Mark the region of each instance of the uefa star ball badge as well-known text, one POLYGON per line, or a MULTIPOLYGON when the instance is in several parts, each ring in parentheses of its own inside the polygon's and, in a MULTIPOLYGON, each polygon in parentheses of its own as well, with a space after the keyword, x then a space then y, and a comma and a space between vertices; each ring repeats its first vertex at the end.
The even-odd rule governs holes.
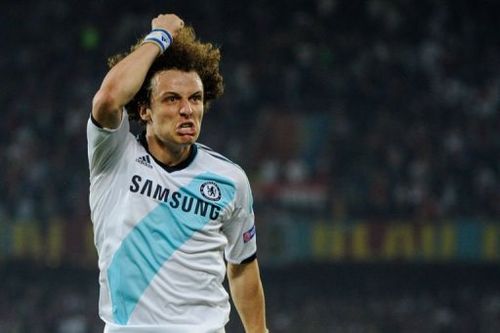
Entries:
POLYGON ((212 181, 207 181, 209 182, 204 182, 200 187, 200 192, 205 198, 210 200, 213 201, 219 201, 221 198, 221 193, 220 189, 216 183, 212 181))

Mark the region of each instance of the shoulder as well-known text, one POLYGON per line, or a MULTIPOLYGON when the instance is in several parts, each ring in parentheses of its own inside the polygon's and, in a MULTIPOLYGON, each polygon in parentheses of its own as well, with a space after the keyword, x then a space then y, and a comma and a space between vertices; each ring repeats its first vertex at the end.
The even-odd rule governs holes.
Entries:
POLYGON ((195 145, 197 146, 200 166, 204 171, 212 174, 216 174, 219 181, 223 179, 228 180, 232 186, 235 194, 234 198, 236 203, 235 206, 242 207, 247 207, 248 211, 252 213, 253 199, 252 192, 250 183, 245 171, 240 166, 221 154, 215 151, 209 147, 198 143, 195 145))
POLYGON ((208 155, 213 158, 217 159, 226 163, 228 163, 238 167, 237 164, 232 161, 223 155, 215 151, 211 148, 205 145, 200 143, 196 143, 197 148, 199 152, 203 155, 208 155))
POLYGON ((237 164, 225 156, 215 151, 211 148, 205 145, 198 143, 196 143, 198 154, 200 158, 200 162, 203 163, 204 167, 209 168, 218 173, 222 173, 235 179, 239 183, 248 183, 247 175, 243 169, 237 164))

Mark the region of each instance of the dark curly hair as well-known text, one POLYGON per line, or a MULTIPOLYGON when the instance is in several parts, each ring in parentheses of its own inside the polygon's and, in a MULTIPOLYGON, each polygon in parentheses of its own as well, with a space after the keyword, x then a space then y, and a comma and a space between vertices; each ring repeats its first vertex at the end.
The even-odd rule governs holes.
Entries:
MULTIPOLYGON (((207 109, 210 102, 223 94, 223 78, 219 71, 219 65, 221 57, 219 49, 210 43, 203 43, 196 39, 195 31, 191 26, 187 26, 181 29, 168 49, 154 61, 147 74, 143 84, 138 92, 129 103, 125 106, 131 120, 135 120, 142 121, 139 115, 139 108, 144 105, 149 105, 151 90, 151 80, 156 73, 166 70, 175 69, 188 72, 195 71, 200 77, 203 84, 204 92, 204 101, 205 109, 207 109)), ((130 51, 118 54, 113 56, 108 59, 108 66, 111 68, 141 45, 143 38, 131 47, 130 51)))

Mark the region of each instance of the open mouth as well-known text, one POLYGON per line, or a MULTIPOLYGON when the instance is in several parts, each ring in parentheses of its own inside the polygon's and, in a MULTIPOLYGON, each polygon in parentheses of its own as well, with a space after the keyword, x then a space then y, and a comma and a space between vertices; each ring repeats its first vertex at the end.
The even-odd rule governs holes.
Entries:
POLYGON ((196 132, 195 126, 193 122, 183 122, 177 126, 177 133, 181 135, 194 135, 196 132))

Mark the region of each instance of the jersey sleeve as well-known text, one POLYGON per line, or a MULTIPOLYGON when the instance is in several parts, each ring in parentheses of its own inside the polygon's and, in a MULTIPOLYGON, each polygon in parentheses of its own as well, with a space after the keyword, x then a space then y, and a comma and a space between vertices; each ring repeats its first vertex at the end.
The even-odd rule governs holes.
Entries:
POLYGON ((228 262, 238 264, 251 261, 256 257, 256 237, 255 218, 253 208, 253 198, 249 182, 244 172, 243 176, 238 185, 234 211, 230 219, 225 222, 223 230, 228 240, 228 244, 225 249, 225 257, 228 262))
POLYGON ((88 154, 90 174, 93 175, 100 173, 114 166, 116 162, 126 149, 127 143, 127 137, 129 133, 129 126, 128 116, 125 110, 123 109, 122 120, 118 128, 114 129, 102 128, 91 115, 88 121, 87 126, 88 154))

